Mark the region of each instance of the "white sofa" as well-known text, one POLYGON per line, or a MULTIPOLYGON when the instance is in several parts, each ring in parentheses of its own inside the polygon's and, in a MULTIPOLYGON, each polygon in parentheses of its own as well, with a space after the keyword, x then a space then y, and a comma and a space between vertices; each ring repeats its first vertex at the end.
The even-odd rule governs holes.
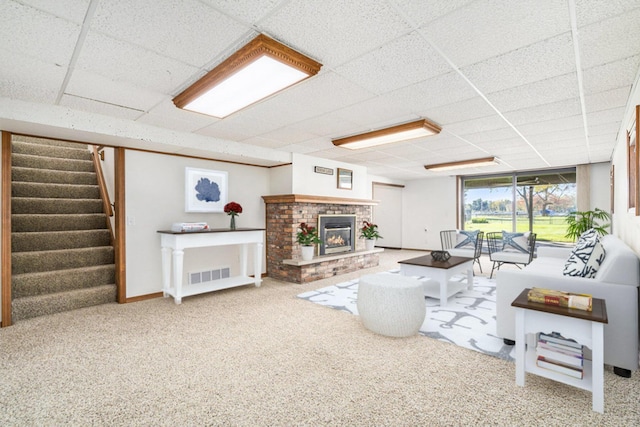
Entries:
POLYGON ((563 275, 564 266, 571 252, 571 248, 538 247, 537 258, 522 270, 499 270, 496 276, 497 322, 497 335, 504 339, 515 340, 515 312, 510 303, 526 288, 538 287, 580 293, 586 293, 605 300, 609 323, 604 326, 604 356, 605 364, 614 366, 618 374, 625 375, 621 369, 636 371, 639 367, 639 309, 640 259, 627 245, 614 235, 605 235, 600 240, 606 252, 605 259, 594 278, 575 277, 563 275))

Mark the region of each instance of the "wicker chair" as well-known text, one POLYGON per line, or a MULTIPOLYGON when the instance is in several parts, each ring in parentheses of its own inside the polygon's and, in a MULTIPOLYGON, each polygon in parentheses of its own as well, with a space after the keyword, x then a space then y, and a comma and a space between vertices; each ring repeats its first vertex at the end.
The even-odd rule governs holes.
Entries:
POLYGON ((484 232, 480 231, 478 232, 477 237, 473 245, 465 245, 464 247, 456 248, 459 243, 458 237, 460 234, 460 230, 444 230, 440 232, 442 250, 449 252, 453 256, 460 256, 473 258, 474 262, 478 264, 478 265, 482 274, 482 267, 479 259, 481 255, 484 238, 484 232))
POLYGON ((490 278, 492 278, 494 270, 498 270, 502 264, 513 264, 520 268, 520 265, 525 266, 531 262, 534 256, 536 239, 536 233, 530 233, 525 239, 522 245, 514 245, 518 248, 509 248, 509 236, 506 241, 503 237, 503 232, 491 232, 487 234, 487 243, 489 251, 489 256, 493 264, 490 278))

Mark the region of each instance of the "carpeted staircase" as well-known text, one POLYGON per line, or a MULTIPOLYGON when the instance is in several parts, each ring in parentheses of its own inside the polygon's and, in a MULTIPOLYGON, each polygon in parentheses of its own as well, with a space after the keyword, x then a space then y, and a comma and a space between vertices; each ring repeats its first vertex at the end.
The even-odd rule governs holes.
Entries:
POLYGON ((91 156, 86 145, 13 135, 12 146, 12 322, 29 318, 101 304, 115 302, 116 298, 114 253, 91 156))

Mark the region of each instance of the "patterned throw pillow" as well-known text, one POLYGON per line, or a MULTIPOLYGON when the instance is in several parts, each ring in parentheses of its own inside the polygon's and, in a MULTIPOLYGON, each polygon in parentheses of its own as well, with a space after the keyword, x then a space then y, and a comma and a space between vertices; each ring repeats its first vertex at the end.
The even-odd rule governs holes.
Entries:
POLYGON ((569 276, 592 278, 595 276, 606 256, 606 252, 600 241, 598 233, 595 230, 591 229, 583 233, 579 238, 574 249, 565 264, 563 274, 569 276))
POLYGON ((469 231, 463 230, 459 230, 457 236, 457 243, 454 248, 462 248, 468 246, 471 248, 475 248, 477 237, 479 233, 479 230, 469 231))
POLYGON ((502 241, 503 243, 502 250, 506 252, 514 252, 529 253, 528 245, 528 241, 530 232, 520 233, 512 233, 502 230, 502 241))

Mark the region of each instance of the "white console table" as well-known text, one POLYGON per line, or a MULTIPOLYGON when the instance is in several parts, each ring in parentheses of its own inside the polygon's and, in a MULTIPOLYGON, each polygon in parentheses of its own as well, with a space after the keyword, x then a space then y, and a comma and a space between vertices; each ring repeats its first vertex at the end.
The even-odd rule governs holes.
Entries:
POLYGON ((163 296, 173 296, 176 304, 180 304, 183 297, 254 283, 257 288, 261 285, 262 257, 264 241, 264 229, 246 228, 240 228, 235 230, 223 229, 213 229, 191 232, 158 231, 161 237, 163 296), (240 274, 238 275, 206 283, 190 285, 185 288, 182 284, 184 249, 229 245, 240 245, 240 274), (248 248, 250 244, 254 244, 254 278, 247 275, 248 248))

